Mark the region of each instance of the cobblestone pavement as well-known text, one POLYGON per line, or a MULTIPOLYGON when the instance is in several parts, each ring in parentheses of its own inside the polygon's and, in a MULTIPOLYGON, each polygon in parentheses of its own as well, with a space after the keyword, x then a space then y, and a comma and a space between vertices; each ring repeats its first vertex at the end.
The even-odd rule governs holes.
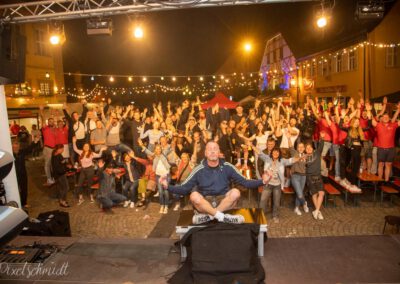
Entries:
MULTIPOLYGON (((45 180, 42 161, 28 161, 27 165, 29 176, 29 187, 28 202, 31 206, 29 213, 31 217, 35 217, 42 212, 59 209, 69 212, 72 235, 79 238, 146 238, 156 225, 162 216, 158 213, 159 207, 157 203, 151 203, 146 210, 139 208, 123 208, 119 207, 114 209, 115 214, 110 215, 102 213, 97 204, 90 203, 89 198, 81 205, 77 206, 77 201, 73 196, 73 188, 69 191, 68 197, 71 208, 60 208, 56 199, 52 198, 54 187, 48 188, 42 185, 45 180)), ((322 212, 325 219, 321 221, 314 220, 310 212, 299 217, 294 214, 289 201, 290 196, 286 196, 285 206, 280 208, 280 223, 269 223, 268 237, 312 237, 358 235, 375 235, 382 234, 384 215, 400 215, 399 198, 396 199, 396 206, 390 207, 387 201, 381 208, 379 202, 375 205, 370 201, 362 201, 360 207, 343 206, 343 200, 337 199, 337 208, 323 208, 322 212)), ((255 203, 254 198, 251 202, 247 201, 247 196, 243 196, 242 207, 253 207, 255 203)), ((171 238, 179 238, 172 231, 171 238)), ((386 232, 390 232, 392 228, 388 227, 386 232)), ((266 217, 270 219, 270 213, 266 217)))

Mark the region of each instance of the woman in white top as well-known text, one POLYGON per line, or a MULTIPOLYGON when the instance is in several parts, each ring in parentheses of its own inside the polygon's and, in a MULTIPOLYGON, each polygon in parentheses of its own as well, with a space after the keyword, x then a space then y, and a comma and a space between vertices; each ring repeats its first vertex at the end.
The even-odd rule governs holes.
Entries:
POLYGON ((95 172, 94 168, 93 159, 95 158, 99 158, 102 156, 102 152, 107 148, 105 147, 101 148, 99 153, 92 152, 89 143, 84 143, 82 150, 78 150, 76 143, 77 138, 74 135, 73 140, 73 148, 75 152, 79 155, 78 159, 79 159, 81 166, 78 184, 79 194, 79 198, 78 205, 80 205, 84 202, 83 195, 83 189, 84 191, 83 185, 86 181, 90 192, 90 198, 92 203, 94 202, 94 198, 91 189, 93 182, 93 177, 95 172))
POLYGON ((155 121, 153 124, 153 128, 148 130, 147 131, 143 133, 144 129, 142 126, 140 129, 140 139, 143 139, 147 137, 149 138, 149 142, 148 149, 151 151, 153 151, 156 143, 158 143, 161 136, 162 137, 164 135, 162 131, 158 128, 160 128, 160 125, 158 121, 155 121))

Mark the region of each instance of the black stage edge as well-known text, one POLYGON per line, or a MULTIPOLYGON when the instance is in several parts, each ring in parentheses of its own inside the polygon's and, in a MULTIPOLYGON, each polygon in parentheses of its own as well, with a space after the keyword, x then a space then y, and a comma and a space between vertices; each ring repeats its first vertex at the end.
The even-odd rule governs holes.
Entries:
MULTIPOLYGON (((265 245, 265 256, 261 259, 266 275, 266 284, 293 283, 400 283, 400 235, 383 235, 375 236, 325 237, 321 238, 269 238, 265 245)), ((54 238, 40 237, 42 243, 60 243, 64 251, 57 254, 47 261, 45 267, 51 265, 60 267, 64 263, 68 263, 67 275, 61 277, 57 276, 44 276, 27 279, 23 277, 8 276, 2 271, 0 278, 0 283, 18 284, 61 283, 121 283, 150 284, 166 283, 166 279, 176 271, 180 264, 180 254, 172 249, 175 240, 158 238, 129 240, 123 239, 100 240, 65 238, 54 238), (142 246, 144 251, 138 252, 142 246)), ((32 244, 36 237, 19 237, 11 243, 17 245, 32 244)))

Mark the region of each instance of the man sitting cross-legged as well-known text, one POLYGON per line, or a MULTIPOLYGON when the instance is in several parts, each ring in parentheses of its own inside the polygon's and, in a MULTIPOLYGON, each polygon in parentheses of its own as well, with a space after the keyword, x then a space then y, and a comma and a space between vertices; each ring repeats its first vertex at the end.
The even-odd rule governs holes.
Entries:
POLYGON ((186 180, 181 185, 175 186, 169 185, 165 179, 162 182, 163 187, 172 193, 176 194, 185 195, 190 194, 190 199, 196 210, 200 213, 193 216, 193 224, 200 224, 216 219, 220 222, 240 224, 244 222, 244 217, 241 215, 224 214, 224 212, 235 207, 240 197, 240 191, 235 188, 229 188, 231 182, 237 183, 247 188, 256 188, 268 183, 269 177, 263 174, 263 180, 248 180, 240 174, 233 165, 219 158, 220 154, 219 146, 216 142, 212 141, 207 143, 205 150, 205 159, 196 167, 193 170, 186 180), (219 204, 216 203, 221 200, 219 204))

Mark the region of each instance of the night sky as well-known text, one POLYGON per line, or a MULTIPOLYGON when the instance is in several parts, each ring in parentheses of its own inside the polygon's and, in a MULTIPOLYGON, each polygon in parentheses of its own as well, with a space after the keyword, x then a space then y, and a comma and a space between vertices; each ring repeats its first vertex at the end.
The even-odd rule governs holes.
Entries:
POLYGON ((145 37, 139 41, 134 39, 130 32, 131 24, 128 15, 121 15, 112 17, 114 28, 112 36, 87 36, 86 31, 86 19, 72 20, 64 22, 67 39, 63 46, 64 68, 65 73, 72 72, 98 74, 131 75, 189 76, 241 72, 258 71, 260 66, 266 41, 278 32, 282 33, 297 58, 337 45, 356 35, 369 30, 379 22, 375 21, 360 21, 355 19, 355 0, 336 0, 332 20, 322 32, 315 27, 315 14, 321 2, 305 2, 205 8, 157 12, 143 14, 145 37), (244 56, 241 45, 245 39, 251 40, 255 48, 250 56, 244 56))

